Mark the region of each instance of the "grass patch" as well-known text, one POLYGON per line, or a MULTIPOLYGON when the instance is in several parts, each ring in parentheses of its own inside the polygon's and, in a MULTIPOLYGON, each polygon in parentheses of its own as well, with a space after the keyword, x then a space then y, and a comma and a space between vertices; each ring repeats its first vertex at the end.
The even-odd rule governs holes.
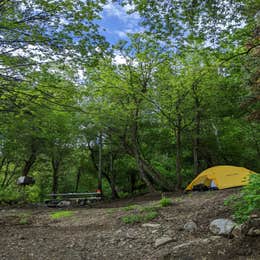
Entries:
POLYGON ((135 210, 140 208, 140 206, 138 205, 128 205, 130 206, 123 207, 122 210, 127 211, 135 210))
POLYGON ((58 219, 66 217, 70 217, 74 215, 74 212, 72 211, 57 211, 59 212, 55 212, 50 215, 52 219, 58 219))
POLYGON ((116 208, 109 208, 108 210, 107 208, 107 213, 112 214, 118 211, 118 209, 116 208))
POLYGON ((142 212, 147 212, 156 211, 162 207, 159 205, 153 205, 149 206, 141 207, 140 210, 142 212))
POLYGON ((132 224, 150 221, 158 217, 160 208, 166 207, 173 204, 172 200, 169 198, 163 197, 161 200, 146 206, 135 205, 131 205, 123 208, 120 208, 125 211, 134 211, 132 213, 122 217, 121 219, 123 223, 128 224, 132 224))
POLYGON ((32 214, 24 213, 19 215, 20 221, 19 219, 19 224, 24 225, 29 224, 29 219, 31 215, 32 214))
POLYGON ((133 214, 122 217, 122 219, 123 223, 128 224, 132 224, 144 222, 149 221, 154 219, 158 216, 158 212, 154 211, 151 211, 144 214, 138 213, 140 214, 133 214))
POLYGON ((162 207, 166 207, 172 205, 173 202, 172 201, 170 198, 163 197, 159 202, 159 205, 162 207))

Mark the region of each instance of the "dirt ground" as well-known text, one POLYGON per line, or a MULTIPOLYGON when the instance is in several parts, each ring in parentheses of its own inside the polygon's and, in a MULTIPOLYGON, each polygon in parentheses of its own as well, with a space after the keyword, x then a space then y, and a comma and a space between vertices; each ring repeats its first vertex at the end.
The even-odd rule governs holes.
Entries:
POLYGON ((239 190, 231 190, 191 193, 185 195, 167 194, 173 201, 173 205, 159 209, 159 216, 148 223, 160 224, 160 227, 143 227, 142 223, 132 224, 126 224, 121 221, 123 216, 136 213, 132 211, 126 211, 123 207, 135 204, 146 206, 159 200, 161 194, 146 195, 133 199, 99 203, 93 208, 52 209, 43 207, 17 208, 4 207, 0 208, 0 259, 20 260, 41 259, 61 260, 88 259, 129 259, 204 259, 260 259, 260 237, 247 237, 242 240, 235 238, 227 238, 212 235, 209 230, 209 222, 217 218, 232 218, 232 214, 229 208, 223 204, 224 199, 239 190), (73 216, 56 219, 50 217, 51 213, 64 210, 74 210, 73 216), (193 220, 198 226, 198 230, 193 233, 184 230, 183 226, 188 220, 193 220), (173 241, 155 248, 155 240, 165 236, 171 237, 173 241))

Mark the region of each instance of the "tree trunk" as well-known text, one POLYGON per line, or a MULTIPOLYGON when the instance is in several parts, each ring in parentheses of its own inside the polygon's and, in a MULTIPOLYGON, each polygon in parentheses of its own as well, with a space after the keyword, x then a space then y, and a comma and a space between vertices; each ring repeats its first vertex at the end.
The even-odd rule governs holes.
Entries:
POLYGON ((197 99, 196 103, 196 107, 195 122, 194 136, 193 145, 193 151, 194 169, 194 175, 197 176, 200 170, 199 167, 199 146, 200 128, 200 120, 199 103, 197 99))
POLYGON ((76 179, 75 192, 78 192, 78 189, 81 175, 81 169, 79 166, 76 179))
POLYGON ((32 151, 30 156, 28 160, 25 161, 25 164, 22 170, 22 176, 27 176, 31 168, 35 162, 36 160, 36 151, 32 151))
POLYGON ((119 197, 119 196, 116 189, 116 182, 115 184, 116 179, 116 175, 114 171, 114 165, 113 161, 114 162, 113 158, 112 149, 109 150, 111 150, 110 153, 110 166, 111 180, 111 184, 110 184, 112 195, 112 199, 120 198, 119 197))
POLYGON ((156 189, 153 184, 151 180, 158 186, 159 186, 165 190, 169 191, 173 189, 166 182, 162 177, 160 173, 150 165, 150 164, 141 154, 138 142, 133 140, 135 139, 133 137, 132 139, 132 143, 131 147, 125 140, 123 142, 126 152, 136 160, 137 167, 138 169, 139 175, 141 178, 145 183, 150 191, 152 192, 156 191, 156 189))
POLYGON ((152 183, 149 179, 144 169, 144 165, 140 155, 137 149, 135 149, 134 154, 136 161, 140 176, 147 186, 150 192, 155 192, 156 190, 152 183))
POLYGON ((181 189, 182 185, 181 165, 181 131, 181 119, 179 114, 177 117, 176 134, 176 169, 177 183, 176 187, 177 189, 181 189))
MULTIPOLYGON (((114 196, 115 198, 119 198, 118 192, 117 192, 115 184, 115 180, 116 176, 114 175, 113 175, 114 173, 112 172, 112 175, 110 179, 109 175, 110 174, 108 174, 102 170, 102 176, 104 176, 107 180, 109 184, 111 189, 112 197, 114 196)), ((90 153, 91 158, 93 165, 98 172, 99 170, 99 168, 96 162, 93 149, 89 144, 88 146, 90 153)))
POLYGON ((58 192, 58 188, 59 172, 60 164, 60 160, 53 157, 52 160, 53 176, 52 189, 52 193, 55 194, 58 192))
POLYGON ((130 183, 131 187, 130 188, 132 196, 133 194, 135 189, 136 177, 135 173, 133 171, 130 176, 130 183))
POLYGON ((99 138, 99 153, 98 168, 98 189, 102 194, 102 133, 100 133, 99 138))

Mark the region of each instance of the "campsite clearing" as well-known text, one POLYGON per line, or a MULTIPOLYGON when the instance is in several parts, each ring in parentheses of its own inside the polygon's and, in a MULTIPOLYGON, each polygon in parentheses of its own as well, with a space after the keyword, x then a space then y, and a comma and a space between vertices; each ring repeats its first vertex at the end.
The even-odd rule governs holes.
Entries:
POLYGON ((225 198, 239 191, 239 189, 229 189, 220 191, 196 192, 185 195, 167 194, 173 201, 172 205, 159 208, 159 216, 148 223, 158 225, 126 224, 122 222, 122 217, 131 214, 135 214, 138 208, 147 209, 161 198, 161 194, 146 195, 132 199, 128 199, 107 203, 101 203, 95 208, 76 208, 68 209, 74 212, 68 216, 55 219, 51 218, 51 214, 61 210, 45 208, 1 208, 0 221, 1 226, 0 235, 0 259, 112 259, 198 259, 214 259, 219 257, 227 259, 260 259, 260 241, 255 237, 248 237, 244 240, 213 236, 209 230, 209 222, 217 218, 231 218, 231 210, 224 203, 225 198), (195 232, 188 232, 182 227, 191 220, 197 224, 198 228, 195 232), (156 248, 155 241, 159 239, 166 241, 166 237, 168 242, 156 248), (21 216, 25 219, 26 215, 26 221, 21 222, 21 216), (128 205, 136 205, 131 207, 128 205))

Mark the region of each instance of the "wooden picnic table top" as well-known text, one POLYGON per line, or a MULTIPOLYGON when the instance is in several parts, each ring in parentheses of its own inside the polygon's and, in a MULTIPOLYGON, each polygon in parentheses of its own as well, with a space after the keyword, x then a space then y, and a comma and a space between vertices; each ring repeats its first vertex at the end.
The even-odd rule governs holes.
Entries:
POLYGON ((65 193, 49 194, 45 195, 48 196, 52 196, 50 197, 57 196, 67 197, 72 196, 92 196, 96 195, 101 196, 101 193, 93 192, 89 192, 87 193, 65 193))

